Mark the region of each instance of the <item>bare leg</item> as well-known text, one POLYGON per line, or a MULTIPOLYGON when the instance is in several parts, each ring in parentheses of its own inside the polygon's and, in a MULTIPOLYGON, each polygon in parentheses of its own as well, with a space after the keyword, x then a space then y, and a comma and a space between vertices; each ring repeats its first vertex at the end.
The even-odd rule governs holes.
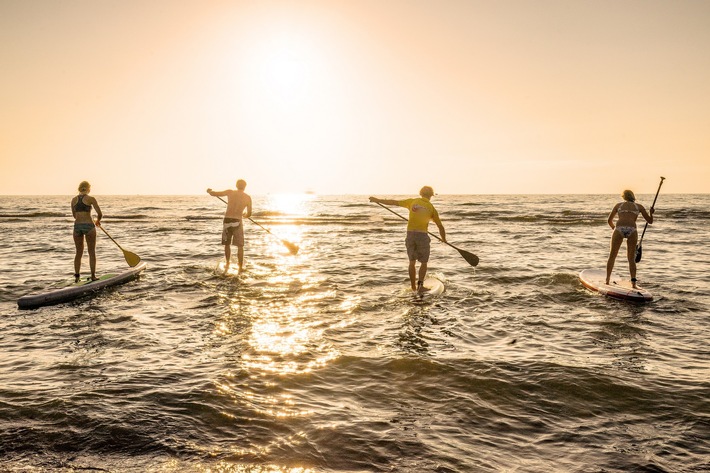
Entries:
MULTIPOLYGON (((421 263, 419 271, 419 281, 423 282, 425 279, 427 271, 428 265, 427 263, 421 263)), ((424 291, 429 290, 422 286, 420 291, 424 291)))
POLYGON ((96 245, 96 229, 92 229, 86 236, 87 248, 89 253, 90 261, 91 279, 94 280, 96 279, 96 251, 95 253, 96 245))
POLYGON ((76 251, 74 261, 75 278, 75 282, 78 282, 81 268, 81 265, 84 247, 84 239, 82 235, 78 235, 74 234, 73 237, 75 243, 76 251))
POLYGON ((636 288, 636 270, 635 253, 638 236, 637 232, 635 232, 627 238, 627 256, 629 264, 629 270, 633 288, 636 288))
POLYGON ((231 254, 231 248, 229 244, 225 244, 224 247, 225 258, 226 262, 225 267, 225 271, 223 272, 227 273, 229 269, 231 254))
POLYGON ((243 269, 244 254, 244 250, 243 246, 238 246, 238 259, 239 271, 240 273, 243 269))
POLYGON ((610 252, 607 264, 606 280, 606 284, 609 284, 610 277, 613 270, 615 260, 618 254, 619 249, 623 240, 623 236, 617 231, 612 232, 610 252))
POLYGON ((415 291, 417 290, 416 279, 416 265, 415 267, 416 262, 415 260, 411 260, 410 262, 409 260, 409 266, 408 271, 412 290, 415 291))

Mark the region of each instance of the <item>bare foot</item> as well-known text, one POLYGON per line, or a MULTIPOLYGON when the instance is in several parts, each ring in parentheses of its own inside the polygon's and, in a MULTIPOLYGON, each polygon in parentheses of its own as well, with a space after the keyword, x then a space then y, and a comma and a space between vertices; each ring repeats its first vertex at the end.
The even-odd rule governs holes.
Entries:
POLYGON ((421 294, 422 293, 430 290, 431 289, 423 286, 423 281, 418 281, 417 286, 417 293, 421 294))

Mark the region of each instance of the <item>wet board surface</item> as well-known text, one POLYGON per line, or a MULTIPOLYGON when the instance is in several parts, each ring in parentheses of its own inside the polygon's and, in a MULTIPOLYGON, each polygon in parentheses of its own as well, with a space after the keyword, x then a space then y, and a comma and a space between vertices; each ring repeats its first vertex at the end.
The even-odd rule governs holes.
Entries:
POLYGON ((640 287, 634 288, 631 281, 622 279, 619 275, 612 273, 609 284, 605 283, 606 275, 606 270, 589 269, 579 272, 579 278, 582 284, 589 289, 612 298, 637 302, 648 302, 653 300, 653 295, 648 291, 640 287))
POLYGON ((102 275, 97 280, 91 281, 84 278, 76 283, 72 282, 62 284, 61 287, 50 289, 44 292, 26 295, 19 298, 17 302, 20 309, 32 309, 71 301, 78 298, 94 293, 104 288, 123 284, 136 278, 146 267, 146 263, 142 262, 132 268, 129 268, 121 272, 102 275))

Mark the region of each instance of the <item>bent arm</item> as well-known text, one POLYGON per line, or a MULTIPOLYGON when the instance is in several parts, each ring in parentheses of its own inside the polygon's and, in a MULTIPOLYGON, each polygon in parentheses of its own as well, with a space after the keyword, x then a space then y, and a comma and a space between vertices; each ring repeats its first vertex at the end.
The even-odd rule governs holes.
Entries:
POLYGON ((437 225, 442 242, 446 242, 446 234, 445 229, 441 221, 438 216, 437 216, 433 218, 435 224, 437 225))
POLYGON ((94 197, 92 204, 92 205, 95 210, 97 214, 97 219, 96 217, 95 223, 100 226, 100 222, 103 216, 102 212, 96 199, 94 197))
POLYGON ((640 210, 643 217, 649 224, 652 224, 654 220, 653 214, 655 210, 654 209, 652 206, 650 210, 650 215, 643 206, 639 205, 639 210, 640 210))
POLYGON ((244 215, 245 218, 250 218, 252 214, 252 201, 251 197, 249 197, 247 202, 246 211, 244 215))
POLYGON ((609 215, 608 219, 608 223, 611 228, 614 229, 615 227, 614 222, 614 218, 616 215, 620 204, 616 204, 609 215))

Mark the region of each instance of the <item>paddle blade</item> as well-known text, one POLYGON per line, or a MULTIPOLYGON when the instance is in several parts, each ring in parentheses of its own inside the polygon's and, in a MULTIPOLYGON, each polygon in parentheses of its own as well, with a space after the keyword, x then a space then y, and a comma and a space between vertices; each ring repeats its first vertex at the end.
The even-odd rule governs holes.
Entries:
POLYGON ((282 240, 282 242, 288 249, 291 254, 295 255, 299 252, 299 247, 296 245, 292 243, 285 240, 282 240))
POLYGON ((470 265, 474 267, 478 265, 479 261, 479 259, 476 255, 461 249, 456 248, 457 250, 460 254, 470 265))
POLYGON ((640 262, 640 261, 642 257, 642 246, 640 245, 636 247, 635 261, 636 263, 640 262))
POLYGON ((123 250, 124 257, 126 261, 130 267, 134 267, 138 265, 140 263, 141 259, 139 256, 129 251, 123 250))

